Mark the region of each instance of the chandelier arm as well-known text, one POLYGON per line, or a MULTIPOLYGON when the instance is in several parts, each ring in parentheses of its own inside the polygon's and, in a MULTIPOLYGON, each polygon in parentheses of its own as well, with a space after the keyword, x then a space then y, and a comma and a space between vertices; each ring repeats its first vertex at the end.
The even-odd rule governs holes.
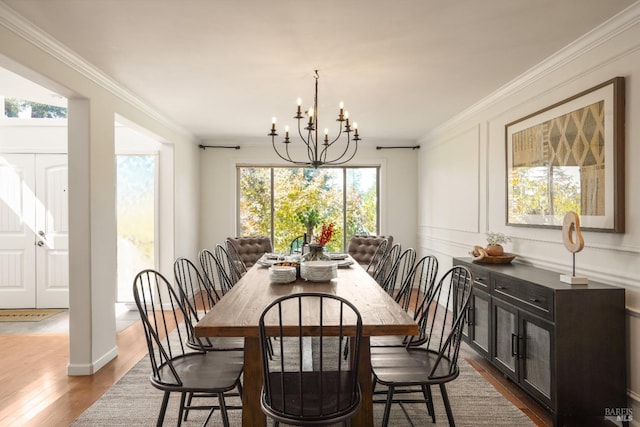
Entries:
MULTIPOLYGON (((348 152, 351 145, 351 139, 349 134, 347 132, 347 141, 343 153, 338 156, 329 162, 336 162, 341 160, 348 152)), ((331 143, 324 147, 323 153, 327 151, 330 146, 334 144, 337 140, 335 140, 331 142, 331 143)), ((356 152, 357 150, 357 144, 356 146, 356 152)), ((353 158, 353 155, 350 157, 353 158)), ((354 154, 355 156, 355 151, 354 154)), ((325 157, 326 159, 326 154, 325 157)))
POLYGON ((272 136, 272 145, 274 150, 279 157, 284 160, 288 162, 294 162, 291 158, 288 152, 288 143, 286 151, 287 157, 284 157, 280 152, 276 146, 275 141, 275 136, 272 136))
POLYGON ((296 160, 291 159, 291 157, 289 153, 289 146, 288 143, 286 148, 287 156, 289 159, 288 161, 296 165, 305 166, 309 166, 312 165, 308 162, 294 161, 296 160))
MULTIPOLYGON (((335 143, 339 140, 343 132, 343 127, 341 122, 340 119, 336 120, 340 123, 339 130, 338 134, 337 135, 332 141, 325 144, 323 144, 323 148, 321 152, 320 157, 323 158, 323 163, 324 163, 328 154, 328 149, 335 143)), ((348 149, 349 143, 349 132, 344 132, 347 133, 347 147, 341 156, 336 159, 337 160, 338 160, 343 157, 348 149)))
POLYGON ((340 161, 339 161, 344 155, 344 154, 340 157, 331 161, 327 162, 326 165, 332 166, 341 165, 346 163, 352 160, 357 152, 357 139, 355 142, 355 148, 353 152, 352 151, 351 156, 344 160, 340 161))

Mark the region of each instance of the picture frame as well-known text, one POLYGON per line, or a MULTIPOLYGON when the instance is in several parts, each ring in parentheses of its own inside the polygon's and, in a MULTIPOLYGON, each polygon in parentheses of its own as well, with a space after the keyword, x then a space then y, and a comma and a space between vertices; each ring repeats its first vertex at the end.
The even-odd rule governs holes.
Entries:
POLYGON ((624 209, 625 83, 624 77, 617 77, 505 125, 506 155, 506 224, 510 226, 561 228, 565 214, 571 210, 579 215, 581 229, 601 232, 624 233, 625 227, 624 209))

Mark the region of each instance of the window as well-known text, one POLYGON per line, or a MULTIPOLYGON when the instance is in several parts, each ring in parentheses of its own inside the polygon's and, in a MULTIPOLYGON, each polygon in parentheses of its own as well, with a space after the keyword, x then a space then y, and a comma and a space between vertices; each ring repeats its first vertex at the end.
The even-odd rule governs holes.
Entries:
POLYGON ((118 262, 118 285, 117 302, 133 302, 132 279, 139 270, 156 267, 155 228, 156 179, 156 155, 116 155, 117 173, 117 240, 118 262))
POLYGON ((238 220, 237 231, 238 235, 266 235, 271 237, 276 251, 288 251, 291 241, 298 236, 303 235, 306 229, 297 218, 297 212, 309 208, 316 208, 321 219, 315 231, 318 235, 322 224, 334 223, 334 232, 332 240, 326 247, 332 251, 343 251, 349 238, 355 234, 378 234, 378 187, 379 167, 355 167, 316 169, 273 167, 244 167, 238 167, 238 220))
POLYGON ((4 116, 8 118, 42 118, 46 119, 67 118, 67 107, 39 103, 17 98, 4 98, 4 116))

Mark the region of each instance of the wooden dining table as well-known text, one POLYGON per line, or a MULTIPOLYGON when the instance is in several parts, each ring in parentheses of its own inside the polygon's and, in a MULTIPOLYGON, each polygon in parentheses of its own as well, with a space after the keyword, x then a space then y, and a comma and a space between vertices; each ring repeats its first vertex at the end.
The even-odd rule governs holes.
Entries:
POLYGON ((270 303, 281 296, 304 292, 321 292, 340 296, 353 303, 361 314, 363 325, 358 369, 362 400, 361 409, 352 420, 352 426, 373 426, 372 385, 370 351, 370 336, 418 335, 418 325, 378 284, 358 263, 354 262, 351 266, 338 269, 337 278, 324 282, 311 282, 300 279, 288 284, 270 283, 268 269, 258 264, 254 265, 236 284, 195 326, 195 334, 200 337, 244 337, 244 364, 242 406, 242 425, 247 427, 266 426, 266 419, 260 404, 263 379, 262 374, 262 356, 260 344, 258 323, 261 314, 270 303))

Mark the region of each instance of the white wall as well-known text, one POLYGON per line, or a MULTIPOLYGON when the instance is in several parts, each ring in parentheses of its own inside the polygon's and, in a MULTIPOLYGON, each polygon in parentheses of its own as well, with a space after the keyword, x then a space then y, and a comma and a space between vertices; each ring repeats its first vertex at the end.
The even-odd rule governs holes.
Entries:
MULTIPOLYGON (((228 237, 236 235, 236 165, 283 165, 284 163, 274 154, 269 137, 265 137, 264 142, 249 141, 241 145, 241 150, 216 148, 208 148, 200 153, 201 186, 200 190, 201 210, 200 221, 201 238, 200 243, 201 247, 210 249, 228 237)), ((374 145, 390 145, 384 141, 371 142, 364 140, 350 165, 381 166, 381 194, 380 233, 394 235, 394 242, 400 242, 405 248, 417 246, 416 228, 417 222, 417 151, 409 149, 376 150, 374 145)), ((206 141, 204 145, 238 145, 237 141, 206 141)))
POLYGON ((518 254, 518 260, 544 268, 565 272, 570 271, 572 256, 564 249, 560 230, 505 226, 505 125, 529 114, 618 76, 626 77, 626 125, 625 168, 626 232, 622 234, 590 232, 583 231, 585 247, 577 256, 577 273, 598 281, 626 288, 626 299, 628 319, 628 375, 630 403, 636 414, 640 414, 640 286, 640 199, 640 169, 636 167, 640 154, 640 124, 637 119, 640 113, 640 5, 636 4, 627 14, 592 32, 466 111, 421 140, 419 189, 421 202, 419 209, 419 242, 423 250, 437 254, 443 268, 450 266, 452 256, 467 256, 473 245, 485 245, 485 231, 501 231, 514 237, 513 242, 506 250, 518 254))
POLYGON ((192 137, 121 88, 116 83, 23 19, 0 2, 0 66, 31 80, 69 99, 69 178, 70 184, 69 209, 74 215, 70 222, 70 363, 68 369, 69 374, 92 374, 116 355, 114 306, 116 285, 115 180, 114 143, 114 122, 116 115, 130 121, 158 136, 163 143, 171 145, 171 164, 163 168, 170 175, 160 178, 175 186, 173 171, 174 164, 181 169, 179 185, 189 191, 175 191, 169 200, 162 200, 161 226, 172 231, 170 237, 163 240, 165 257, 162 268, 167 277, 172 277, 171 261, 175 251, 194 251, 197 246, 198 201, 195 195, 199 194, 197 147, 192 137))

